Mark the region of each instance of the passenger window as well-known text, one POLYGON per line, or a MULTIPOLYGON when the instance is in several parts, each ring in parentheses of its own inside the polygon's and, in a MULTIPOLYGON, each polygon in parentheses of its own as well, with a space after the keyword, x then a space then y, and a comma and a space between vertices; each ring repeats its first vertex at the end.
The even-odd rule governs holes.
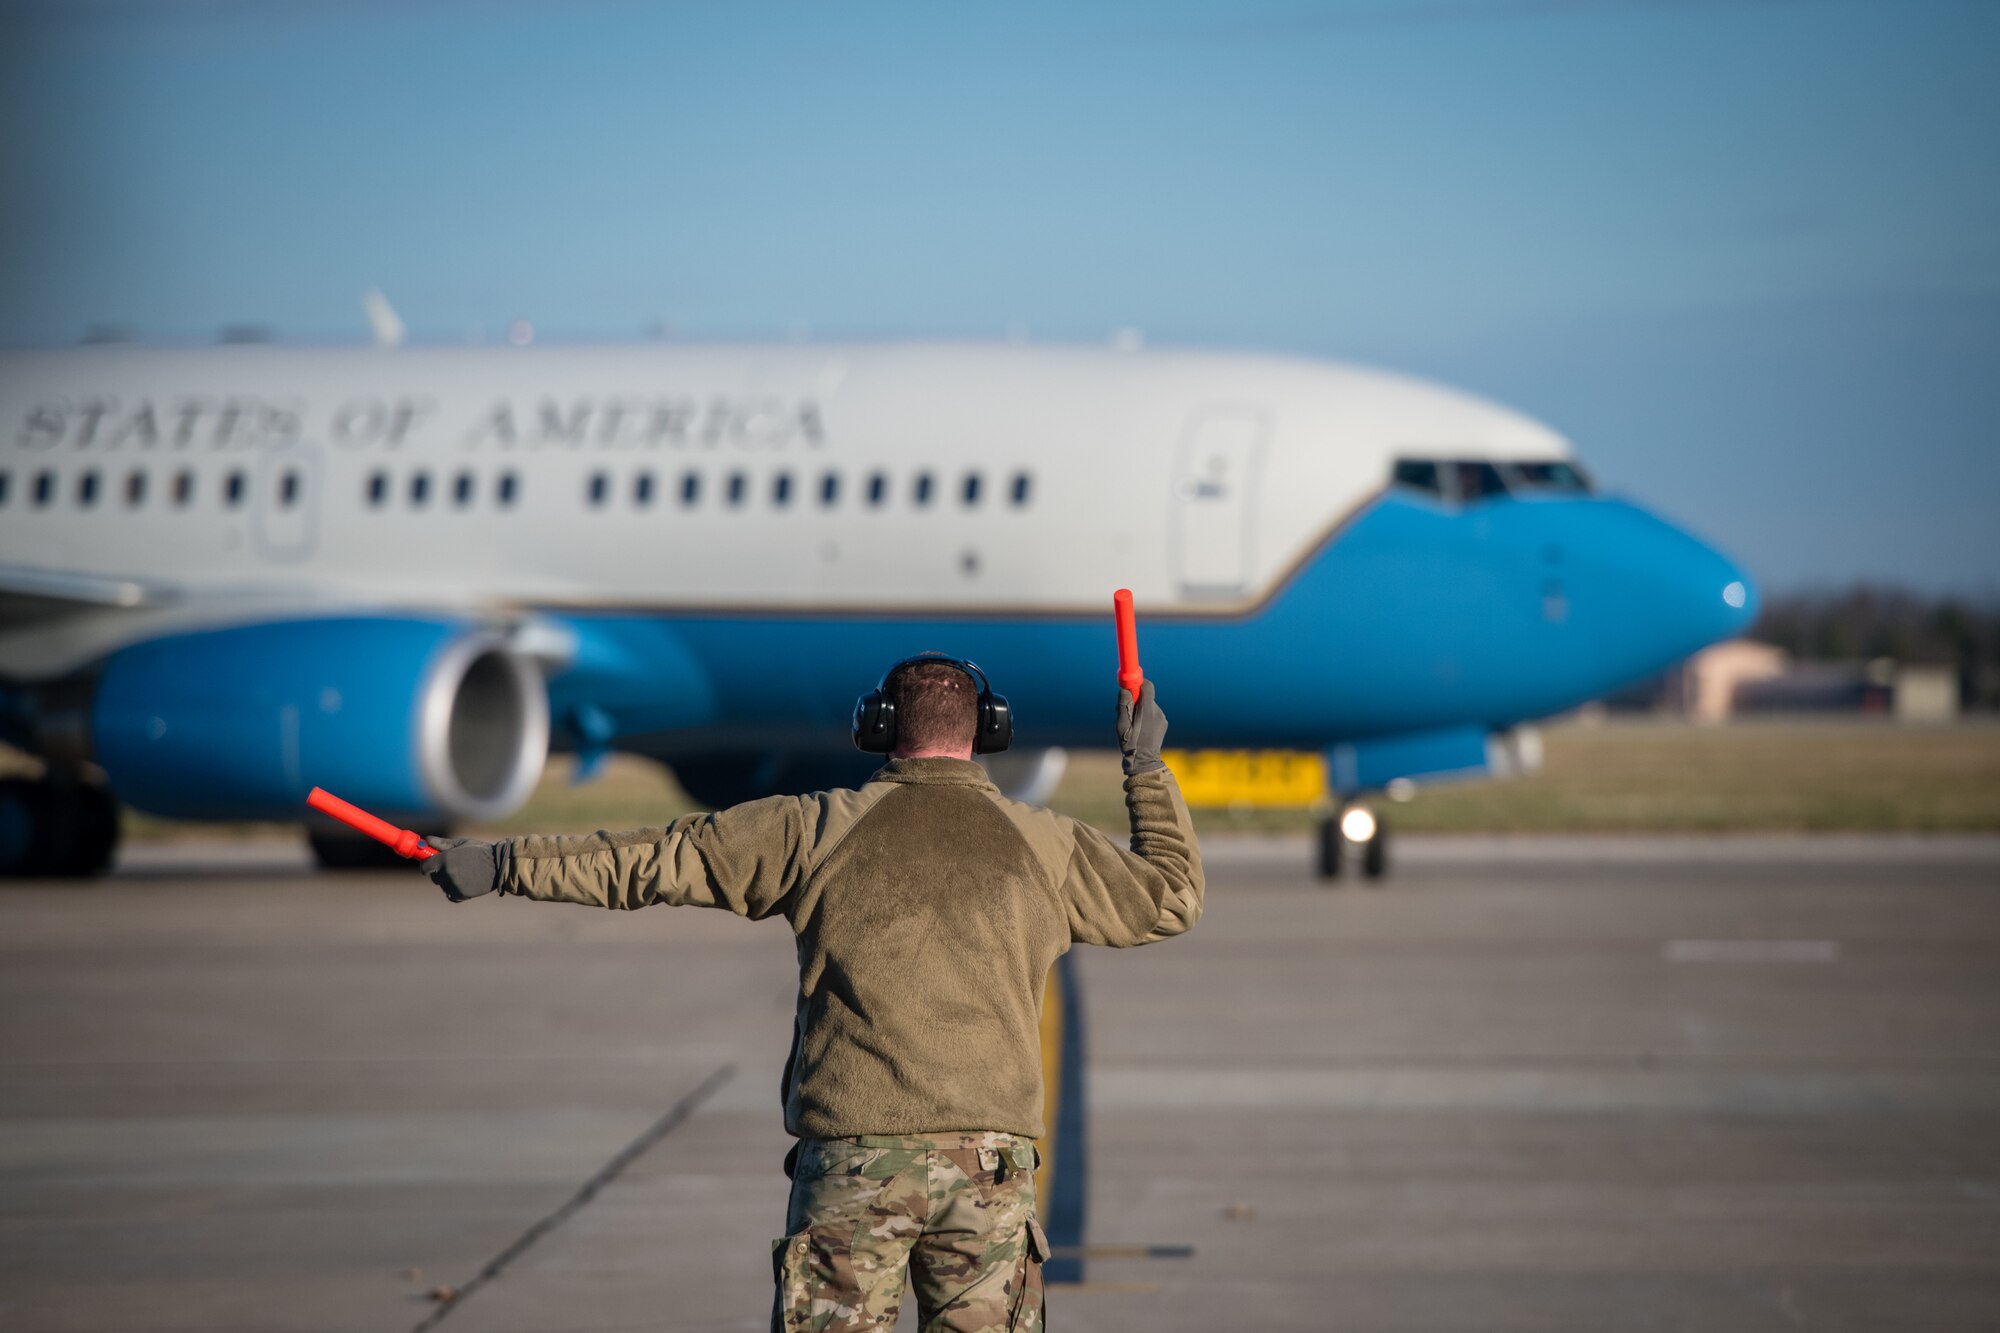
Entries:
POLYGON ((962 493, 964 506, 973 507, 977 505, 980 498, 982 483, 982 479, 979 473, 969 473, 964 477, 962 493))
POLYGON ((225 502, 230 507, 237 507, 242 503, 245 489, 245 476, 241 470, 234 470, 227 475, 224 487, 225 502))
POLYGON ((186 507, 192 502, 194 489, 194 476, 191 470, 183 469, 176 474, 173 489, 173 501, 176 507, 186 507))
POLYGON ((691 507, 698 502, 700 494, 700 474, 690 469, 682 476, 680 490, 681 503, 685 507, 691 507))
POLYGON ((932 498, 933 482, 932 474, 920 471, 914 479, 912 495, 916 505, 920 507, 928 506, 932 498))
POLYGON ((10 487, 10 474, 4 471, 0 471, 0 505, 4 505, 8 499, 10 487))
POLYGON ((462 508, 470 504, 474 495, 475 482, 473 474, 469 470, 460 472, 456 477, 454 483, 454 498, 457 505, 462 508))
POLYGON ((366 492, 368 502, 371 507, 379 507, 385 502, 388 493, 389 481, 386 471, 377 470, 371 474, 368 480, 366 492))
POLYGON ((820 498, 823 506, 832 506, 837 502, 839 489, 839 479, 836 473, 829 471, 822 476, 820 490, 820 498))
POLYGON ((501 474, 496 484, 496 497, 501 507, 509 507, 515 502, 518 485, 516 473, 509 471, 501 474))
POLYGON ((281 476, 279 486, 279 502, 281 507, 291 508, 297 503, 300 487, 300 473, 295 469, 288 469, 281 476))
POLYGON ((138 507, 143 503, 146 491, 147 475, 143 470, 135 469, 128 473, 125 490, 127 507, 138 507))
POLYGON ((643 471, 634 476, 633 489, 633 501, 636 507, 648 507, 652 501, 654 480, 651 472, 643 471))
POLYGON ((747 478, 743 472, 732 472, 727 479, 726 496, 728 504, 733 507, 739 506, 743 503, 747 493, 747 478))
POLYGON ((608 496, 609 480, 606 473, 600 471, 592 474, 589 479, 587 493, 589 503, 593 506, 601 506, 608 496))
POLYGON ((792 478, 788 472, 781 471, 774 475, 772 496, 774 504, 780 507, 788 505, 791 496, 792 478))
POLYGON ((1026 471, 1015 474, 1012 481, 1011 492, 1012 504, 1017 508, 1027 506, 1031 497, 1031 476, 1026 471))
POLYGON ((1393 473, 1394 484, 1442 498, 1442 488, 1438 463, 1430 460, 1403 459, 1396 462, 1393 473))
POLYGON ((99 487, 99 474, 94 470, 88 470, 80 475, 78 483, 78 503, 84 507, 94 506, 97 498, 99 487))
POLYGON ((422 507, 427 503, 429 491, 429 476, 427 471, 420 470, 411 475, 409 496, 412 506, 422 507))
POLYGON ((54 496, 55 482, 54 473, 50 471, 41 471, 35 478, 33 494, 33 501, 36 507, 46 507, 54 496))
POLYGON ((867 485, 867 501, 870 506, 879 506, 886 500, 888 487, 887 476, 878 470, 870 475, 867 485))

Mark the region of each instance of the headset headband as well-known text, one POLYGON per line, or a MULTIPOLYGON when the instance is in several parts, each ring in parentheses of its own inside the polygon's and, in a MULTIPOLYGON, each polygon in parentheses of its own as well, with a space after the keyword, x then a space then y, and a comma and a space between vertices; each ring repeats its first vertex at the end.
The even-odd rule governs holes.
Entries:
POLYGON ((897 702, 889 697, 888 688, 893 676, 908 667, 929 663, 945 665, 964 673, 977 690, 973 748, 975 753, 992 753, 1008 749, 1012 734, 1011 709, 1004 698, 994 693, 983 669, 970 660, 939 652, 926 652, 907 657, 892 665, 883 675, 875 688, 857 699, 850 733, 856 747, 868 753, 889 753, 895 748, 897 727, 897 702))
POLYGON ((928 663, 936 663, 953 667, 967 674, 981 696, 991 696, 991 686, 982 668, 970 660, 935 651, 927 651, 904 658, 892 665, 882 676, 876 688, 884 691, 895 674, 907 667, 928 663))

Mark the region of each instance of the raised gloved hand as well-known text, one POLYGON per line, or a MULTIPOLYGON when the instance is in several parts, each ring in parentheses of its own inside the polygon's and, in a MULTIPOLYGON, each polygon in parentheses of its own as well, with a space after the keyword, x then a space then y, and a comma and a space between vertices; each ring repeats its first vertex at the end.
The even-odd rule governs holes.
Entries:
POLYGON ((491 892, 499 885, 499 862, 494 841, 427 836, 423 840, 438 853, 415 863, 416 867, 432 879, 452 902, 459 902, 491 892))
POLYGON ((1143 680, 1136 702, 1130 691, 1120 689, 1117 716, 1117 732, 1123 757, 1123 771, 1128 775, 1159 770, 1165 767, 1161 754, 1167 727, 1167 719, 1156 703, 1153 681, 1143 680))

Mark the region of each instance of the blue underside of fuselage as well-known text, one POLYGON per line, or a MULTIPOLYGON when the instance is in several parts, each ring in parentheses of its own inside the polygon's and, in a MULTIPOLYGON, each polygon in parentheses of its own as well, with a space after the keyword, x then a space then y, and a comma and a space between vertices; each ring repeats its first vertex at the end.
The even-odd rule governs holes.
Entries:
MULTIPOLYGON (((1380 496, 1320 547, 1258 608, 1236 615, 1140 614, 1141 661, 1171 719, 1174 745, 1304 748, 1460 726, 1500 727, 1562 711, 1665 668, 1695 650, 1744 631, 1756 609, 1746 578, 1726 558, 1675 527, 1624 501, 1592 497, 1524 497, 1451 508, 1399 491, 1380 496)), ((577 634, 576 660, 550 683, 560 744, 608 743, 667 754, 705 750, 810 749, 842 746, 854 698, 899 657, 931 648, 977 660, 1015 709, 1017 746, 1100 746, 1110 741, 1115 653, 1107 587, 1104 617, 795 615, 549 611, 577 634)))

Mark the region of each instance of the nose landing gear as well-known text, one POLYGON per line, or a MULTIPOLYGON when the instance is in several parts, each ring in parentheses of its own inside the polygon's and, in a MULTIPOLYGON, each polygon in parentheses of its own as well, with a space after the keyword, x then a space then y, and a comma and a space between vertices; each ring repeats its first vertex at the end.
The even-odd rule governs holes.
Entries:
POLYGON ((1387 869, 1387 826, 1370 808, 1358 803, 1349 803, 1336 815, 1328 815, 1320 820, 1317 830, 1317 874, 1320 879, 1331 882, 1339 878, 1350 850, 1358 855, 1362 876, 1370 880, 1381 880, 1387 869))

